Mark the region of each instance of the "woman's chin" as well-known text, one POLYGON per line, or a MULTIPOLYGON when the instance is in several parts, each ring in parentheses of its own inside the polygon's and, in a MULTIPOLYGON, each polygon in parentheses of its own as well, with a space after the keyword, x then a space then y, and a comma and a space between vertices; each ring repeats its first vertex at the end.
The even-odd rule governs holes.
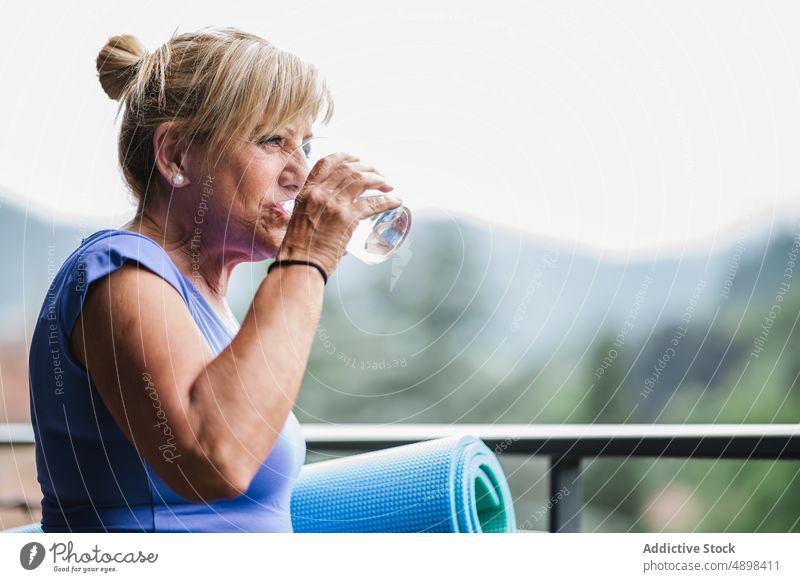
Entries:
POLYGON ((250 262, 258 262, 270 259, 274 259, 277 255, 282 238, 278 238, 277 240, 271 239, 260 244, 256 244, 252 250, 250 260, 250 262))
POLYGON ((257 262, 275 258, 286 234, 287 224, 283 221, 275 221, 274 217, 266 216, 262 216, 259 222, 256 226, 255 233, 251 229, 250 252, 250 262, 257 262))
POLYGON ((260 247, 259 258, 257 260, 261 261, 269 259, 273 259, 277 256, 282 244, 286 232, 285 228, 276 233, 273 231, 272 235, 266 243, 260 247))

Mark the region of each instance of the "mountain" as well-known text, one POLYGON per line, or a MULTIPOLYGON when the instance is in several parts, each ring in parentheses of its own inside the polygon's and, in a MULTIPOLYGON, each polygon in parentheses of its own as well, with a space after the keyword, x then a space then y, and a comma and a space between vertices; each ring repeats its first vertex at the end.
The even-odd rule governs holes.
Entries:
MULTIPOLYGON (((410 239, 399 254, 380 266, 368 266, 346 256, 330 279, 328 295, 357 296, 351 307, 354 318, 371 318, 374 312, 373 300, 381 302, 393 315, 403 319, 402 308, 414 308, 413 298, 424 285, 430 268, 440 277, 449 272, 447 294, 457 293, 464 302, 457 315, 466 320, 471 298, 494 304, 490 312, 481 314, 478 329, 494 342, 502 338, 538 352, 589 345, 598 329, 612 328, 635 312, 634 327, 642 333, 685 309, 700 281, 707 284, 698 301, 698 312, 712 312, 723 301, 771 294, 792 242, 788 227, 769 237, 765 232, 719 247, 714 253, 650 259, 609 260, 572 248, 552 245, 525 234, 482 224, 468 218, 444 219, 433 213, 416 217, 410 239), (377 288, 376 294, 360 294, 360 288, 377 288), (446 263, 441 269, 430 261, 446 263)), ((23 315, 29 325, 39 308, 50 281, 62 262, 89 234, 107 226, 98 223, 78 225, 53 221, 7 202, 0 202, 0 239, 6 283, 0 287, 0 320, 5 338, 12 339, 23 315)), ((266 263, 238 267, 231 286, 231 303, 238 314, 243 315, 264 273, 266 263)))
MULTIPOLYGON (((794 238, 789 228, 771 228, 717 247, 712 253, 623 261, 603 259, 600 255, 543 241, 524 234, 483 224, 473 219, 431 212, 416 214, 410 239, 398 254, 379 266, 367 266, 347 256, 329 280, 322 323, 323 332, 340 336, 340 346, 356 338, 367 339, 377 351, 384 347, 409 358, 424 357, 425 346, 446 343, 451 354, 492 355, 491 366, 513 368, 534 362, 544 367, 585 360, 601 340, 611 338, 629 348, 658 338, 687 315, 694 322, 733 313, 768 300, 780 285, 794 238)), ((0 358, 6 392, 25 390, 20 354, 24 354, 35 318, 54 273, 85 236, 104 227, 99 224, 76 225, 52 221, 5 200, 0 207, 0 239, 5 285, 0 286, 0 339, 14 359, 0 358)), ((266 269, 264 263, 237 267, 229 296, 235 312, 242 317, 266 269)), ((319 336, 314 350, 323 349, 319 336)))

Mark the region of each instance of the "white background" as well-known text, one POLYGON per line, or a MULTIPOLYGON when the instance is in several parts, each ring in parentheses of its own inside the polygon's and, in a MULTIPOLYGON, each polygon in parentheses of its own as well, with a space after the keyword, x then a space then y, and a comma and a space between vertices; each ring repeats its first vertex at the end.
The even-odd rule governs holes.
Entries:
POLYGON ((208 534, 188 536, 184 534, 8 534, 0 537, 0 574, 12 576, 3 579, 142 580, 192 579, 197 580, 285 580, 289 581, 324 580, 370 581, 451 580, 598 580, 598 572, 605 579, 622 582, 629 580, 797 580, 800 570, 796 556, 797 534, 675 534, 508 534, 504 535, 410 534, 208 534), (92 550, 96 544, 102 552, 159 553, 158 560, 152 564, 120 564, 116 573, 54 573, 51 544, 73 542, 73 552, 77 554, 92 550), (745 572, 643 572, 643 562, 717 562, 733 560, 772 560, 773 571, 745 572), (734 546, 736 554, 643 554, 644 544, 670 544, 734 546), (42 542, 48 552, 42 565, 29 573, 20 566, 19 550, 30 541, 42 542))
POLYGON ((396 140, 395 159, 417 155, 416 167, 405 166, 393 177, 407 185, 402 197, 544 236, 621 253, 680 251, 689 245, 712 248, 747 221, 755 228, 795 212, 800 154, 800 5, 796 2, 503 2, 357 1, 319 2, 110 2, 97 0, 79 3, 13 2, 2 6, 4 29, 0 39, 0 193, 56 220, 74 220, 80 216, 118 226, 132 209, 117 169, 114 118, 117 104, 108 100, 97 82, 94 59, 110 34, 134 33, 152 50, 172 35, 210 25, 234 25, 258 34, 318 65, 335 90, 337 112, 330 130, 362 140, 396 140))

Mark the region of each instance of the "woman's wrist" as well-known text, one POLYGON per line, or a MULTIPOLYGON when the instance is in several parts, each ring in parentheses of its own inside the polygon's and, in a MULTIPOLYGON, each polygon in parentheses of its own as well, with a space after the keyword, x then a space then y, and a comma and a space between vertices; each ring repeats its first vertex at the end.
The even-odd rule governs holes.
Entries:
POLYGON ((277 258, 268 269, 268 275, 273 269, 280 268, 304 266, 317 270, 323 278, 323 284, 327 284, 328 274, 324 267, 318 262, 308 259, 277 258))
POLYGON ((320 266, 324 271, 328 278, 336 267, 340 258, 333 250, 318 248, 310 249, 305 244, 295 245, 284 239, 284 240, 276 255, 276 261, 291 260, 302 260, 314 262, 320 266))

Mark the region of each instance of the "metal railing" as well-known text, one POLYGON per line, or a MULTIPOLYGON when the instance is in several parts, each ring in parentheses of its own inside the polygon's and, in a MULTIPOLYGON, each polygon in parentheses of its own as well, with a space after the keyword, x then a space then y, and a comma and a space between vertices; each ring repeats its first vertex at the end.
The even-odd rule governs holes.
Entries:
MULTIPOLYGON (((543 456, 549 458, 550 493, 553 498, 566 486, 571 495, 565 496, 549 510, 549 532, 580 532, 580 516, 582 505, 581 481, 581 461, 585 458, 609 457, 626 458, 667 458, 765 460, 800 461, 800 425, 569 425, 397 424, 393 425, 363 424, 334 425, 322 424, 303 424, 303 430, 309 452, 365 452, 448 436, 469 434, 482 439, 491 449, 504 454, 543 456)), ((33 430, 28 424, 0 425, 0 446, 33 444, 33 430)))

